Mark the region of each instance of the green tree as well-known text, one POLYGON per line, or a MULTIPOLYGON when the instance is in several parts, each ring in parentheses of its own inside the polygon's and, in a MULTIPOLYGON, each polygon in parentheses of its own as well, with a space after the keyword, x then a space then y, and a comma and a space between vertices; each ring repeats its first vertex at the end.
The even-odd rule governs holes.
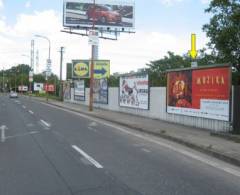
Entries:
POLYGON ((230 62, 236 67, 240 70, 239 64, 240 64, 240 0, 212 0, 209 6, 205 11, 206 12, 212 14, 209 24, 205 24, 202 29, 208 34, 206 35, 210 38, 209 47, 213 52, 217 54, 218 58, 225 62, 230 62))

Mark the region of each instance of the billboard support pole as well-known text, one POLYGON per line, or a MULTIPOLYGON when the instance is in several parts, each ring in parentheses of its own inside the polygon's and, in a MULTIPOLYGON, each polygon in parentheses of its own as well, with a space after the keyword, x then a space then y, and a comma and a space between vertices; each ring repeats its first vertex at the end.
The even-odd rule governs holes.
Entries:
MULTIPOLYGON (((89 110, 90 112, 93 111, 93 81, 94 77, 93 79, 94 75, 94 45, 90 46, 92 47, 91 50, 92 50, 91 53, 91 61, 90 76, 90 92, 89 96, 90 94, 89 101, 89 110)), ((95 26, 95 4, 96 6, 95 0, 93 0, 93 6, 94 10, 93 17, 93 22, 92 29, 94 32, 95 26)))

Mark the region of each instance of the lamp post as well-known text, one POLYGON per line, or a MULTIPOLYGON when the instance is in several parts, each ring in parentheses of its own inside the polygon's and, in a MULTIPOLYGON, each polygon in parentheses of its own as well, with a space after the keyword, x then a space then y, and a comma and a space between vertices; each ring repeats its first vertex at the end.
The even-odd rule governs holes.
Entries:
POLYGON ((46 99, 48 102, 48 87, 49 89, 48 84, 48 77, 49 71, 51 71, 50 67, 51 69, 51 42, 49 38, 45 36, 39 35, 38 34, 34 36, 40 38, 47 40, 49 44, 48 58, 47 61, 46 76, 47 87, 45 88, 47 88, 46 91, 47 95, 46 93, 46 99))

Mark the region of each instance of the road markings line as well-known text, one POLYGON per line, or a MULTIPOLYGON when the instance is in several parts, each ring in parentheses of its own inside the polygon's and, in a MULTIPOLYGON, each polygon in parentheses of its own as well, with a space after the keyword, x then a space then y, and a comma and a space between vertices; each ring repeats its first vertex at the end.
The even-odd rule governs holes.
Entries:
POLYGON ((26 109, 26 106, 23 105, 22 108, 25 109, 26 109))
POLYGON ((147 153, 151 153, 151 151, 147 149, 143 148, 141 150, 147 153))
POLYGON ((73 150, 74 149, 87 159, 89 161, 97 168, 101 169, 104 167, 100 164, 90 156, 78 147, 76 145, 72 145, 73 150))
POLYGON ((51 125, 45 121, 41 119, 40 122, 45 126, 49 128, 51 127, 51 125))
POLYGON ((191 152, 189 152, 166 143, 160 142, 144 135, 144 136, 140 134, 131 132, 127 130, 116 125, 105 122, 103 120, 94 118, 95 117, 88 116, 84 114, 69 110, 66 108, 60 108, 56 106, 47 104, 42 102, 40 103, 43 104, 47 106, 52 107, 59 110, 63 110, 63 111, 77 115, 82 117, 99 123, 104 125, 118 130, 126 134, 131 135, 138 138, 142 139, 149 142, 154 143, 163 147, 167 148, 171 150, 179 153, 191 158, 199 161, 203 163, 213 167, 235 176, 240 177, 240 171, 237 170, 233 168, 231 168, 225 165, 226 163, 220 164, 208 159, 197 155, 191 152))
POLYGON ((29 110, 28 112, 33 115, 35 113, 33 111, 29 110))
POLYGON ((11 136, 7 136, 6 139, 17 138, 18 137, 22 137, 35 134, 40 133, 39 131, 32 131, 27 133, 21 134, 19 134, 11 136))
POLYGON ((5 135, 5 131, 7 127, 4 125, 3 125, 0 127, 1 131, 1 141, 2 143, 5 142, 6 138, 5 135))

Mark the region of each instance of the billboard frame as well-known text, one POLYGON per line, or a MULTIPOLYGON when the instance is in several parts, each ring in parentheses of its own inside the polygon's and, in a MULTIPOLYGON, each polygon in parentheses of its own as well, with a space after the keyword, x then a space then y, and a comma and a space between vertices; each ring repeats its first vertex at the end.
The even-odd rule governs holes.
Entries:
POLYGON ((166 113, 168 114, 184 116, 192 117, 196 117, 206 119, 221 121, 230 122, 232 121, 232 66, 230 63, 227 63, 223 64, 219 64, 209 65, 197 67, 183 68, 167 70, 165 71, 167 75, 166 74, 167 78, 166 95, 166 113), (228 120, 229 121, 224 120, 209 118, 205 117, 191 116, 185 114, 171 113, 168 112, 168 106, 169 96, 168 98, 169 90, 168 84, 169 82, 169 73, 174 72, 190 71, 199 70, 211 69, 215 69, 216 68, 229 68, 229 84, 228 88, 229 100, 229 110, 228 115, 229 113, 228 120))
POLYGON ((137 76, 148 75, 148 82, 149 80, 149 74, 147 73, 137 73, 135 74, 121 75, 119 78, 119 85, 118 89, 119 87, 118 94, 118 105, 121 109, 121 107, 124 108, 126 108, 136 110, 142 110, 149 111, 150 109, 151 104, 150 103, 151 100, 150 95, 151 94, 150 91, 151 88, 149 82, 148 83, 148 107, 147 109, 139 108, 130 107, 126 106, 121 106, 120 104, 120 78, 122 77, 126 77, 137 76))
POLYGON ((118 0, 114 0, 115 3, 110 2, 112 1, 106 0, 102 0, 102 3, 98 1, 98 2, 94 4, 94 2, 90 2, 90 0, 80 0, 82 1, 77 0, 73 0, 69 1, 70 0, 64 0, 63 3, 63 15, 62 26, 65 28, 70 29, 87 30, 92 29, 93 24, 91 24, 95 22, 93 22, 89 24, 67 24, 66 19, 66 3, 67 5, 68 1, 74 3, 83 3, 85 2, 87 4, 93 4, 94 6, 98 5, 102 5, 106 4, 111 5, 121 5, 122 2, 125 2, 124 6, 132 6, 133 8, 133 12, 132 25, 131 27, 115 25, 101 25, 95 24, 95 28, 101 32, 129 32, 127 33, 131 32, 131 29, 135 29, 136 21, 135 23, 136 11, 136 5, 135 0, 129 0, 132 2, 127 4, 127 1, 118 0))

